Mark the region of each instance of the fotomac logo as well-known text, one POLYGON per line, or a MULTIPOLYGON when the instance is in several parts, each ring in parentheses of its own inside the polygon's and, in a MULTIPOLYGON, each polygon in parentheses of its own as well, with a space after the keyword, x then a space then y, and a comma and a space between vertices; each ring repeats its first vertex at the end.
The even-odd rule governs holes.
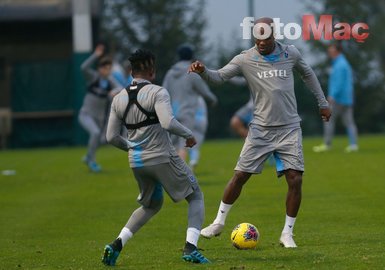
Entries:
POLYGON ((310 40, 312 35, 315 41, 323 38, 326 40, 347 40, 354 39, 358 42, 363 42, 369 37, 369 28, 368 24, 361 22, 351 24, 344 22, 339 22, 333 25, 333 15, 320 15, 318 23, 317 23, 314 15, 304 15, 302 18, 302 26, 292 22, 285 24, 281 22, 280 18, 273 18, 274 23, 270 25, 263 23, 254 24, 255 18, 253 17, 245 17, 240 25, 243 31, 243 39, 251 39, 251 28, 253 31, 253 36, 258 39, 264 39, 270 36, 272 32, 271 27, 274 29, 275 38, 279 40, 286 38, 286 39, 293 40, 301 38, 304 40, 310 40), (263 34, 259 29, 264 28, 263 34))

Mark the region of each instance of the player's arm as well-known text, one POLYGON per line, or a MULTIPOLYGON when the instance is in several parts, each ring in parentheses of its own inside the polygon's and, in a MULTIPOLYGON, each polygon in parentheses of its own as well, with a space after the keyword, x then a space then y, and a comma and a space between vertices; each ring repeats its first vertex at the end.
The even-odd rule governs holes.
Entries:
POLYGON ((171 106, 170 101, 170 97, 168 92, 165 88, 161 88, 156 95, 155 106, 155 110, 157 115, 159 119, 160 124, 163 128, 171 133, 186 139, 186 146, 189 147, 195 146, 196 142, 191 130, 190 130, 177 121, 173 115, 171 106))
POLYGON ((233 84, 233 85, 240 86, 247 86, 247 82, 245 78, 241 76, 237 76, 230 78, 228 82, 229 82, 233 84))
MULTIPOLYGON (((117 112, 118 109, 122 109, 124 111, 122 108, 125 108, 123 103, 119 96, 118 96, 113 99, 113 101, 111 107, 109 118, 107 126, 106 138, 108 143, 122 150, 127 152, 130 148, 128 140, 124 138, 124 137, 120 135, 122 124, 122 120, 119 116, 117 112)), ((127 102, 125 102, 125 107, 127 104, 127 102)))
POLYGON ((331 111, 329 107, 329 104, 325 97, 317 77, 311 67, 305 62, 300 53, 297 49, 293 46, 294 53, 296 54, 296 61, 294 67, 301 75, 303 81, 308 89, 312 92, 315 97, 317 101, 321 116, 324 121, 328 121, 331 115, 331 111))
POLYGON ((93 80, 97 76, 97 72, 92 68, 92 66, 101 55, 103 55, 104 51, 104 47, 103 45, 100 45, 96 46, 95 50, 92 55, 85 60, 82 64, 81 66, 81 70, 88 81, 89 80, 93 80))
POLYGON ((243 55, 239 54, 232 59, 227 65, 222 68, 218 70, 211 70, 206 68, 204 64, 198 61, 193 62, 190 66, 188 72, 194 72, 199 74, 202 78, 208 82, 217 83, 222 83, 236 76, 241 74, 241 67, 243 59, 243 55))

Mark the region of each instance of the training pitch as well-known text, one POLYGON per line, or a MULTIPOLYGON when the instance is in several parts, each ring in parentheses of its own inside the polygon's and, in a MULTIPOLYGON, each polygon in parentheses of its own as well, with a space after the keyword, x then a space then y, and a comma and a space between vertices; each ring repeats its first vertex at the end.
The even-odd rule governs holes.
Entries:
MULTIPOLYGON (((273 167, 265 166, 264 172, 250 179, 229 215, 224 232, 219 237, 209 240, 201 238, 199 244, 203 254, 213 262, 209 265, 192 265, 181 260, 181 254, 185 239, 187 216, 187 202, 174 204, 167 196, 162 210, 128 242, 117 262, 115 269, 228 269, 236 270, 265 269, 385 269, 385 136, 360 136, 360 152, 348 154, 343 152, 347 138, 335 138, 333 150, 327 153, 317 154, 311 151, 312 146, 321 143, 321 138, 304 139, 305 169, 302 204, 294 231, 298 249, 288 250, 279 246, 278 241, 285 217, 285 196, 287 188, 284 179, 277 180, 273 167), (230 234, 234 226, 242 222, 248 222, 257 226, 261 236, 256 250, 238 250, 231 246, 230 234)), ((123 152, 108 146, 100 149, 98 159, 103 168, 103 173, 91 174, 81 160, 86 148, 59 148, 4 151, 0 152, 0 171, 10 175, 0 174, 0 269, 107 269, 101 262, 102 248, 117 236, 133 210, 138 207, 136 200, 138 189, 127 163, 127 155, 123 152)), ((226 183, 231 176, 242 145, 241 140, 225 141, 209 141, 203 146, 201 160, 196 172, 205 196, 206 216, 204 227, 213 220, 226 183)))

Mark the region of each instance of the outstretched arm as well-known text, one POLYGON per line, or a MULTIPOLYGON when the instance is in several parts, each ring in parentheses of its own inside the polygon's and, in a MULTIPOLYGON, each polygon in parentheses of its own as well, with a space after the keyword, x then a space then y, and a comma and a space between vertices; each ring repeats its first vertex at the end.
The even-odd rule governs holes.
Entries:
POLYGON ((87 81, 88 80, 94 80, 96 76, 97 78, 97 73, 92 67, 92 66, 101 55, 103 55, 104 51, 104 47, 103 45, 100 45, 96 46, 95 50, 91 56, 89 57, 82 63, 81 68, 82 71, 87 81))
POLYGON ((206 68, 204 64, 198 61, 193 62, 190 66, 188 72, 194 72, 199 74, 202 78, 208 82, 217 83, 222 83, 232 78, 233 77, 241 74, 241 66, 243 58, 243 54, 241 54, 234 57, 227 65, 222 68, 218 70, 211 70, 206 68))

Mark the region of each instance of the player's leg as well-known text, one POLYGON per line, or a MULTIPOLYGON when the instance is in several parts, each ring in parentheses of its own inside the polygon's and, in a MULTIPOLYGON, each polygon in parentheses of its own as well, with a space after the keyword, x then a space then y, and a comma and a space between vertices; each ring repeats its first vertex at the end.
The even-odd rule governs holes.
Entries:
POLYGON ((209 263, 209 260, 204 257, 197 249, 200 233, 204 218, 204 205, 203 194, 198 185, 191 194, 186 197, 186 201, 188 202, 188 227, 186 235, 186 240, 182 258, 187 261, 198 263, 209 263))
POLYGON ((356 125, 354 121, 353 111, 353 107, 351 106, 346 106, 341 114, 343 123, 345 125, 347 132, 349 140, 349 145, 345 149, 345 151, 349 153, 350 152, 358 151, 357 134, 357 129, 356 125))
POLYGON ((200 151, 201 145, 202 145, 204 140, 205 134, 196 130, 195 132, 194 132, 197 143, 196 145, 188 150, 189 154, 189 165, 191 169, 194 169, 198 164, 200 156, 200 151))
POLYGON ((211 238, 220 235, 224 227, 227 216, 230 211, 232 206, 237 199, 240 195, 244 184, 247 182, 251 175, 250 173, 239 171, 235 171, 234 175, 229 181, 224 191, 224 193, 218 209, 217 215, 213 222, 208 226, 201 230, 201 235, 206 238, 211 238))
POLYGON ((289 169, 284 172, 288 186, 288 190, 286 198, 286 213, 285 224, 281 234, 280 241, 281 245, 287 248, 296 248, 297 246, 294 241, 293 236, 293 232, 294 226, 298 212, 300 207, 302 195, 302 173, 303 172, 289 169))
POLYGON ((154 179, 154 176, 152 171, 157 169, 156 166, 151 166, 149 170, 148 167, 133 169, 134 175, 138 183, 140 194, 138 201, 142 206, 136 209, 131 215, 128 221, 121 231, 116 239, 112 243, 105 246, 102 262, 107 265, 115 265, 117 259, 121 251, 129 239, 155 215, 161 209, 163 202, 163 190, 161 184, 154 179))
POLYGON ((210 238, 220 235, 223 229, 228 214, 232 206, 240 195, 243 187, 253 173, 256 174, 261 172, 263 168, 263 164, 271 153, 273 147, 269 141, 270 136, 268 131, 262 130, 255 126, 250 126, 249 132, 242 150, 233 176, 227 184, 215 219, 208 227, 202 229, 201 234, 203 237, 210 238))
POLYGON ((198 243, 200 232, 204 217, 204 206, 203 195, 196 179, 192 171, 182 159, 178 156, 172 156, 169 163, 159 165, 161 168, 157 172, 157 177, 165 190, 174 202, 178 202, 184 199, 188 202, 188 226, 186 234, 186 240, 182 258, 183 260, 196 263, 206 263, 210 262, 198 250, 198 243))
POLYGON ((286 198, 286 211, 285 224, 280 239, 280 243, 287 248, 295 248, 296 245, 293 239, 293 231, 294 225, 301 202, 302 190, 302 176, 304 169, 302 142, 302 133, 299 127, 289 128, 277 131, 277 141, 276 150, 274 154, 276 161, 276 165, 278 176, 286 175, 285 176, 288 186, 288 190, 286 198))
POLYGON ((88 148, 87 153, 83 160, 87 165, 90 169, 90 170, 94 172, 98 172, 102 169, 101 168, 96 162, 95 158, 96 154, 96 151, 100 143, 101 129, 96 121, 89 115, 85 113, 80 113, 79 117, 79 121, 81 125, 89 134, 88 148))

